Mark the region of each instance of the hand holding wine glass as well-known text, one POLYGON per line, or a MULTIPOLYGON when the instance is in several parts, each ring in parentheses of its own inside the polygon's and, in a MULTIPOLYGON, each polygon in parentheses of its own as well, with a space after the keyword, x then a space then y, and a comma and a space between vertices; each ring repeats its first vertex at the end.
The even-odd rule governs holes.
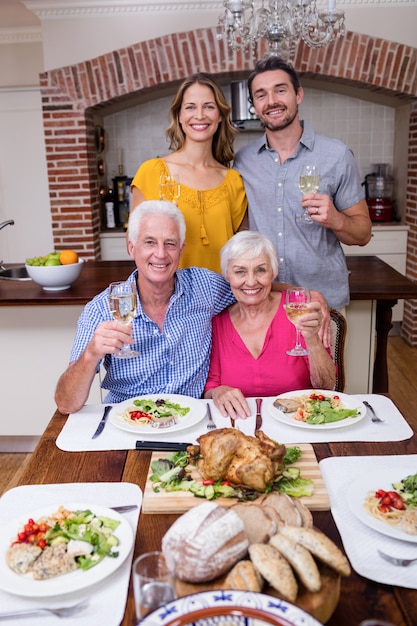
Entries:
POLYGON ((169 202, 176 203, 180 196, 180 185, 179 178, 178 174, 172 175, 160 174, 159 190, 160 200, 165 200, 169 202))
MULTIPOLYGON (((304 165, 301 170, 299 180, 299 187, 300 191, 304 194, 317 192, 320 184, 320 178, 319 167, 315 165, 304 165)), ((309 222, 313 223, 307 207, 302 214, 296 218, 299 221, 309 222)))
POLYGON ((289 320, 295 325, 296 331, 296 343, 293 349, 287 351, 287 354, 291 356, 304 356, 310 353, 302 347, 300 339, 300 331, 297 325, 298 318, 309 312, 308 304, 310 301, 310 293, 308 289, 300 288, 294 288, 292 289, 288 289, 286 293, 286 314, 289 320))
MULTIPOLYGON (((133 320, 137 312, 137 296, 135 284, 127 282, 112 282, 109 287, 109 304, 111 314, 115 320, 127 325, 133 320)), ((131 358, 139 355, 139 352, 133 350, 129 344, 125 344, 115 356, 118 358, 131 358)))

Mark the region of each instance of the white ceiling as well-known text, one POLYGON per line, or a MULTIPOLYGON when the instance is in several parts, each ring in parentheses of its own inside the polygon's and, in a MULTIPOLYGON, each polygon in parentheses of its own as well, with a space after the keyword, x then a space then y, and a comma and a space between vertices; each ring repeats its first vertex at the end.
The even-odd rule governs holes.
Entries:
POLYGON ((19 0, 0 0, 0 28, 10 29, 40 26, 40 20, 19 0))

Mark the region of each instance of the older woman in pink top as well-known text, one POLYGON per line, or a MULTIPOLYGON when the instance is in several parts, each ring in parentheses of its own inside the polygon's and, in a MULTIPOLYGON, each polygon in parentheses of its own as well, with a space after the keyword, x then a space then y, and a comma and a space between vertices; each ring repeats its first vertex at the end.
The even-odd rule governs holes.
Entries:
POLYGON ((290 356, 285 352, 295 344, 295 327, 287 318, 285 311, 285 292, 271 291, 272 282, 278 274, 278 262, 276 252, 271 241, 259 232, 243 231, 233 236, 221 249, 221 272, 230 285, 237 302, 213 319, 213 335, 210 367, 204 393, 204 398, 211 398, 224 417, 248 417, 251 413, 245 397, 277 395, 288 391, 311 388, 332 389, 335 383, 335 366, 328 350, 324 347, 318 333, 323 319, 319 302, 310 302, 309 313, 300 317, 297 322, 301 332, 303 344, 309 352, 308 356, 300 357, 290 356))

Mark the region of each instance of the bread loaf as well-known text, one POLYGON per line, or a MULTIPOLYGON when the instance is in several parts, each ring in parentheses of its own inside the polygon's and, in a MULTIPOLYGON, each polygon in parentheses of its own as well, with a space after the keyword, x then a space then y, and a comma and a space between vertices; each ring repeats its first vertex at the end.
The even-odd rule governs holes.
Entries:
POLYGON ((244 530, 244 525, 240 518, 231 508, 227 509, 209 501, 191 509, 174 522, 162 539, 162 550, 171 566, 175 566, 176 575, 181 580, 193 583, 207 582, 216 578, 232 568, 234 564, 246 555, 249 543, 244 530))
POLYGON ((276 523, 268 515, 263 507, 252 502, 246 503, 238 503, 233 505, 232 509, 241 519, 244 525, 246 535, 250 544, 257 543, 266 543, 277 530, 276 523))

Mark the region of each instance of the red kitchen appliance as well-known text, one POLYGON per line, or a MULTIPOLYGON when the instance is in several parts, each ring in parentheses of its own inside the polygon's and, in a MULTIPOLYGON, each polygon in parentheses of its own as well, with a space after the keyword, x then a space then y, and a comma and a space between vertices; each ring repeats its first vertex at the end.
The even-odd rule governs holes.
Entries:
POLYGON ((389 173, 389 164, 376 164, 372 167, 376 168, 374 172, 365 176, 365 183, 366 199, 370 215, 371 221, 376 222, 389 222, 393 221, 393 208, 394 210, 393 195, 394 179, 389 173))

